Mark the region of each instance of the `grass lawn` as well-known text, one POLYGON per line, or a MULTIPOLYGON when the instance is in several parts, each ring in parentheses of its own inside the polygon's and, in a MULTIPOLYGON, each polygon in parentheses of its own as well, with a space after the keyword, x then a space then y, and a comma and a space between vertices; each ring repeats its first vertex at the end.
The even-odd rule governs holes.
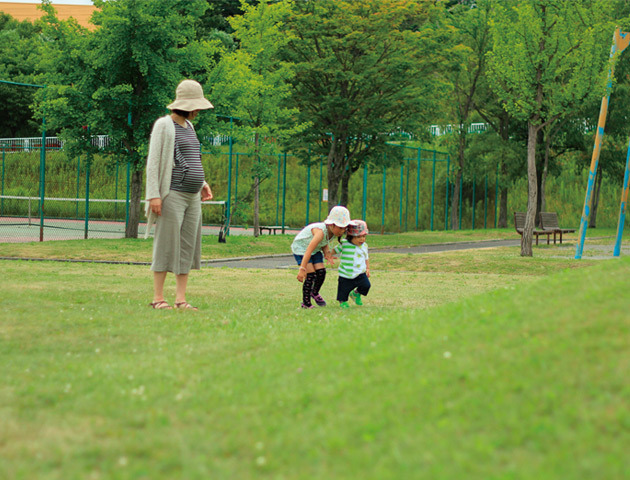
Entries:
MULTIPOLYGON (((147 266, 3 260, 0 278, 0 478, 15 479, 459 479, 627 479, 630 437, 629 385, 630 357, 630 301, 627 294, 630 258, 573 260, 574 245, 534 248, 534 258, 521 258, 517 247, 412 255, 373 252, 371 263, 373 288, 363 306, 341 311, 336 305, 309 311, 298 309, 300 289, 293 270, 205 268, 191 274, 187 296, 200 312, 154 311, 146 306, 152 295, 151 276, 147 266)), ((128 259, 148 254, 144 241, 92 241, 30 243, 27 256, 128 259)), ((258 240, 240 241, 229 239, 230 256, 238 256, 240 247, 257 254, 258 240)), ((336 272, 331 269, 322 294, 334 304, 336 272)), ((15 256, 19 247, 0 243, 0 256, 15 256)), ((418 243, 418 238, 395 235, 396 242, 418 243)), ((262 241, 280 245, 290 240, 265 236, 262 241)), ((173 279, 167 278, 167 296, 173 297, 173 279)), ((205 258, 216 250, 208 244, 205 258)), ((591 242, 609 245, 611 239, 591 242)), ((382 241, 375 234, 371 246, 382 241)))

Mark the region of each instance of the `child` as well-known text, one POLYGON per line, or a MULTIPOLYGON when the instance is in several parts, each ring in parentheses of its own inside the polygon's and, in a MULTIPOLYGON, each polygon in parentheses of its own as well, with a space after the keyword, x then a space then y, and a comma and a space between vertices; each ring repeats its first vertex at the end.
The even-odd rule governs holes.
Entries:
POLYGON ((362 295, 367 295, 371 286, 369 279, 370 274, 369 265, 368 246, 366 240, 368 229, 366 222, 359 220, 353 220, 347 229, 347 234, 346 239, 342 240, 340 245, 336 246, 334 250, 335 253, 340 253, 340 263, 338 269, 339 275, 338 282, 337 299, 340 303, 340 307, 345 308, 349 308, 348 299, 350 295, 357 305, 363 305, 361 298, 362 295))
POLYGON ((311 224, 298 233, 291 246, 292 251, 299 267, 299 271, 297 277, 298 281, 303 282, 301 307, 307 309, 314 308, 311 302, 311 298, 315 300, 318 306, 326 306, 326 302, 319 293, 320 289, 324 282, 326 274, 324 256, 332 266, 333 258, 329 246, 330 240, 334 237, 340 237, 350 223, 350 215, 348 210, 341 206, 334 206, 325 221, 311 224))

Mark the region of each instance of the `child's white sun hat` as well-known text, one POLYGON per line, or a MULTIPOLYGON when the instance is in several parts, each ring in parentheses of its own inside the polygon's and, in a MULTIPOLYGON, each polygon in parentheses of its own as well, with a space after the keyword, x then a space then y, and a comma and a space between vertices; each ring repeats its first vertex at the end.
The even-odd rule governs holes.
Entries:
POLYGON ((333 224, 341 228, 345 228, 351 223, 350 214, 347 208, 340 206, 335 206, 330 210, 329 214, 324 223, 328 225, 333 224))
POLYGON ((353 220, 348 226, 346 233, 351 236, 358 236, 365 235, 369 232, 368 227, 365 221, 361 220, 353 220))

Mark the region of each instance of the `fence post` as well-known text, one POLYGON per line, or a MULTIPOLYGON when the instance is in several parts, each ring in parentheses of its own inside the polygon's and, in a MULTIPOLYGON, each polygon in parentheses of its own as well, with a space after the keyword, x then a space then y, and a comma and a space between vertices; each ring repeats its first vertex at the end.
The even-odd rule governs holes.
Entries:
POLYGON ((494 228, 498 228, 497 214, 499 199, 499 163, 497 162, 496 172, 495 191, 495 217, 494 228))
MULTIPOLYGON (((385 200, 386 192, 386 167, 384 164, 383 169, 383 174, 382 195, 382 214, 381 225, 382 223, 381 231, 382 235, 385 231, 385 208, 386 204, 385 200)), ((386 154, 384 154, 385 159, 386 158, 386 154)))
MULTIPOLYGON (((224 233, 226 237, 229 236, 229 226, 231 222, 231 207, 232 207, 231 203, 230 192, 228 192, 227 204, 226 217, 226 224, 228 227, 224 233)), ((233 154, 233 118, 234 117, 230 116, 230 134, 228 143, 229 149, 229 164, 231 165, 233 154)), ((237 163, 238 161, 238 154, 237 156, 237 163)))
POLYGON ((415 224, 415 230, 419 230, 419 217, 420 195, 420 184, 421 162, 421 153, 422 149, 418 146, 417 153, 417 167, 416 190, 416 201, 415 224))
POLYGON ((399 204, 399 232, 403 231, 402 230, 403 203, 404 183, 404 164, 402 164, 400 168, 400 181, 399 204))
POLYGON ((1 145, 2 151, 2 174, 1 187, 1 191, 0 195, 2 195, 2 197, 0 201, 0 215, 4 215, 4 194, 5 172, 5 145, 3 144, 1 145))
POLYGON ((368 168, 367 163, 368 162, 364 163, 363 182, 363 187, 362 210, 362 218, 365 222, 366 221, 367 209, 367 190, 368 172, 368 168))
POLYGON ((476 172, 474 172, 473 175, 473 183, 472 204, 472 230, 476 229, 475 228, 475 216, 476 196, 476 172))
POLYGON ((319 184, 318 205, 318 221, 322 219, 321 212, 322 201, 323 179, 323 160, 324 159, 320 158, 320 179, 319 184))
POLYGON ((449 200, 450 182, 449 180, 450 176, 450 154, 447 154, 447 163, 446 186, 446 190, 445 197, 446 195, 445 208, 445 231, 449 230, 448 229, 449 204, 449 200))
POLYGON ((84 235, 84 239, 88 239, 89 223, 89 209, 90 187, 90 174, 91 168, 92 158, 90 153, 87 154, 86 169, 86 180, 85 203, 85 212, 84 235))
POLYGON ((281 168, 281 154, 278 154, 277 175, 277 181, 276 204, 276 210, 275 225, 278 225, 279 219, 279 208, 280 190, 280 186, 281 180, 280 182, 281 168))
POLYGON ((236 153, 236 157, 235 176, 235 180, 234 191, 235 189, 234 196, 234 203, 237 203, 238 195, 238 187, 239 167, 239 153, 236 153))
POLYGON ((630 138, 629 140, 624 177, 620 206, 617 234, 613 254, 614 257, 619 257, 626 214, 626 205, 628 196, 630 169, 630 138))
POLYGON ((463 208, 462 204, 463 196, 463 170, 460 176, 460 180, 459 199, 459 204, 458 225, 458 230, 461 230, 462 226, 462 212, 463 208))
POLYGON ((285 234, 285 223, 286 201, 286 183, 287 161, 287 155, 285 150, 284 155, 283 178, 283 186, 282 209, 282 233, 285 234))
POLYGON ((77 177, 76 188, 76 192, 75 199, 76 197, 75 207, 76 205, 75 212, 75 217, 78 221, 79 217, 79 210, 78 212, 79 201, 78 201, 80 193, 80 170, 81 166, 80 155, 77 159, 77 177))
POLYGON ((310 153, 310 147, 308 152, 307 171, 307 178, 306 201, 306 215, 305 224, 307 225, 309 224, 310 204, 310 194, 311 176, 310 153))
POLYGON ((484 229, 487 229, 487 216, 488 196, 488 176, 486 173, 485 177, 484 198, 484 229))
MULTIPOLYGON (((131 167, 131 163, 129 157, 127 161, 126 176, 126 203, 125 224, 126 230, 129 223, 130 209, 130 185, 131 167)), ((147 223, 147 228, 149 227, 147 223)))
POLYGON ((435 190, 435 186, 436 164, 436 151, 434 148, 433 153, 432 179, 431 203, 431 211, 430 226, 430 230, 433 231, 434 229, 434 212, 435 190))

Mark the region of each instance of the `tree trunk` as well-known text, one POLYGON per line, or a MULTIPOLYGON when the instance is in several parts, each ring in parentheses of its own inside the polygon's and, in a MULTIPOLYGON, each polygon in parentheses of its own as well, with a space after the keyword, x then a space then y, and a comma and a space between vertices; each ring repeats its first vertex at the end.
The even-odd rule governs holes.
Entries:
POLYGON ((533 256, 532 242, 533 238, 533 232, 535 224, 535 218, 537 202, 537 193, 538 185, 536 169, 536 152, 537 136, 540 126, 533 124, 531 119, 528 123, 527 162, 528 170, 528 197, 526 218, 525 225, 521 239, 521 256, 533 256))
POLYGON ((339 204, 341 200, 341 184, 343 175, 346 168, 345 159, 346 161, 346 152, 345 148, 346 144, 345 138, 340 138, 336 137, 333 141, 328 155, 327 164, 328 208, 330 209, 339 204))
POLYGON ((142 188, 142 179, 143 175, 142 171, 134 169, 131 175, 130 195, 129 218, 125 228, 125 238, 138 238, 138 225, 140 220, 140 216, 142 208, 141 200, 142 188))
POLYGON ((451 230, 459 230, 459 202, 461 183, 462 173, 462 169, 460 168, 455 178, 453 195, 451 201, 451 230))
POLYGON ((540 194, 540 207, 539 212, 546 212, 546 181, 548 173, 548 169, 550 149, 550 144, 551 140, 546 136, 544 141, 545 149, 544 157, 543 170, 541 175, 540 194))
POLYGON ((600 195, 601 186, 602 182, 602 178, 601 172, 596 172, 596 178, 594 184, 592 205, 591 214, 589 219, 589 223, 588 228, 596 228, 597 214, 600 195))
POLYGON ((349 203, 349 186, 350 172, 347 168, 342 175, 341 184, 341 188, 340 199, 338 204, 347 207, 349 203))

